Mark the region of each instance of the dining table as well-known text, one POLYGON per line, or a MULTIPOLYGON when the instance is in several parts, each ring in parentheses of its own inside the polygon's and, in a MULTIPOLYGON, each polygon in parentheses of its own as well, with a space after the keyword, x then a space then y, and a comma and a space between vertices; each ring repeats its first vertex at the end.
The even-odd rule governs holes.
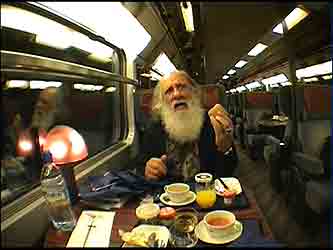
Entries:
MULTIPOLYGON (((274 241, 273 233, 262 212, 257 202, 253 191, 248 187, 242 184, 242 192, 237 205, 235 201, 236 206, 223 207, 223 197, 217 195, 215 206, 210 209, 200 209, 195 201, 183 207, 191 207, 197 209, 200 221, 208 211, 223 209, 231 211, 235 215, 236 219, 244 225, 244 231, 239 241, 237 239, 233 242, 234 246, 247 246, 247 244, 251 245, 251 238, 256 237, 256 243, 258 246, 258 237, 262 241, 274 241)), ((110 209, 116 213, 113 221, 109 247, 122 247, 124 242, 119 234, 119 230, 130 231, 141 223, 140 222, 136 215, 136 209, 140 204, 141 200, 135 197, 128 200, 121 208, 110 209)), ((44 247, 66 247, 67 244, 72 232, 70 231, 65 232, 63 231, 57 230, 50 224, 45 235, 44 247)), ((83 210, 91 210, 92 208, 87 206, 86 202, 80 201, 72 208, 78 219, 83 210)), ((198 240, 197 247, 210 245, 198 240)), ((158 202, 159 205, 163 206, 162 202, 158 202)), ((179 207, 175 207, 176 210, 179 207)))

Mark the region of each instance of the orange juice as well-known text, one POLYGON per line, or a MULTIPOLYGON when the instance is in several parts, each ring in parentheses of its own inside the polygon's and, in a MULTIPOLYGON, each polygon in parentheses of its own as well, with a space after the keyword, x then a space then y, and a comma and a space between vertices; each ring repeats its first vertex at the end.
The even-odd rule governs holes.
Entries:
POLYGON ((210 189, 206 190, 202 190, 197 192, 196 197, 196 201, 198 205, 202 208, 208 208, 213 206, 216 200, 216 194, 214 189, 210 189))

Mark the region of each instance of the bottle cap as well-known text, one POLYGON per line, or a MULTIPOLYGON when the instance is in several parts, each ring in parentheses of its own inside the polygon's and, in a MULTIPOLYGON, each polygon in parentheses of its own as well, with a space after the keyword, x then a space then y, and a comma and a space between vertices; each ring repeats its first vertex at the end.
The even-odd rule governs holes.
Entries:
POLYGON ((198 183, 206 183, 211 182, 213 177, 212 174, 208 173, 197 173, 199 174, 195 175, 195 181, 198 183))

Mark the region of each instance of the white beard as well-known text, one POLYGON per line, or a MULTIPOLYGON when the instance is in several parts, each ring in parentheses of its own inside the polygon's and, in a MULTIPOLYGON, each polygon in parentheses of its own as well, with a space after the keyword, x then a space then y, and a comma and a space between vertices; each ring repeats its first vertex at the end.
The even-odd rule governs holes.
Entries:
POLYGON ((54 122, 55 118, 55 112, 49 112, 45 113, 40 111, 37 111, 35 110, 32 117, 32 122, 31 126, 35 128, 41 128, 45 130, 45 131, 49 131, 48 130, 54 122))
POLYGON ((166 132, 169 134, 170 138, 180 143, 193 142, 199 138, 204 119, 204 111, 201 107, 200 99, 193 96, 192 100, 187 102, 188 109, 183 110, 175 111, 167 104, 163 102, 161 109, 161 118, 165 125, 166 132))

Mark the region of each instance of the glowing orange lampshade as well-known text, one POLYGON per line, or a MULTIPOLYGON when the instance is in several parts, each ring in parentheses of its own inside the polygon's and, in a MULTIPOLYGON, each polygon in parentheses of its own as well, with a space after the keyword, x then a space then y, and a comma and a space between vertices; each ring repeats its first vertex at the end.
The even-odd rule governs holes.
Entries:
POLYGON ((43 151, 50 151, 53 157, 54 164, 64 164, 79 161, 87 157, 88 155, 87 147, 84 140, 80 134, 74 129, 68 126, 62 126, 57 126, 50 130, 46 136, 45 143, 43 147, 43 151))

